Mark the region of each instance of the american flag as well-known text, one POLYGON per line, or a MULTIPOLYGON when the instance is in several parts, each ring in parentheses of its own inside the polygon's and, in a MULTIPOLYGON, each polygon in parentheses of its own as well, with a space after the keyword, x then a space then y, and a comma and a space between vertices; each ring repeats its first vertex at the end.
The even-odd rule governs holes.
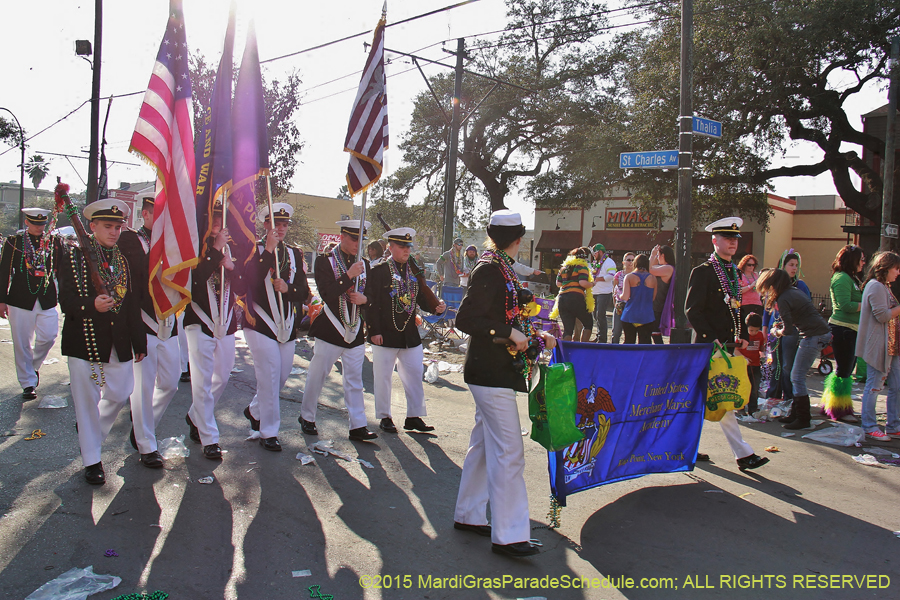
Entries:
POLYGON ((156 194, 150 252, 150 290, 159 318, 168 317, 190 302, 190 270, 197 262, 198 235, 196 218, 195 187, 195 164, 192 123, 189 113, 191 94, 188 53, 181 0, 171 0, 168 24, 156 60, 129 148, 154 167, 157 173, 156 194))
POLYGON ((388 120, 384 62, 384 33, 386 18, 384 11, 382 17, 375 28, 372 45, 360 83, 350 120, 344 150, 351 154, 347 176, 348 189, 351 195, 355 195, 366 190, 380 179, 383 168, 383 152, 388 146, 388 120))

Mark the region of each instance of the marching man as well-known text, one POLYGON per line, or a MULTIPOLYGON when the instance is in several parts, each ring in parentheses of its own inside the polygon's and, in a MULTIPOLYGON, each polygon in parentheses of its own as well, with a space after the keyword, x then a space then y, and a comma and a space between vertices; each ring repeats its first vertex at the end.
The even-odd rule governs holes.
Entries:
POLYGON ((369 341, 372 345, 375 388, 376 418, 380 419, 380 428, 387 433, 398 433, 391 414, 392 376, 396 364, 407 402, 407 412, 404 429, 409 431, 430 432, 435 427, 426 425, 422 418, 426 413, 424 390, 422 381, 423 347, 415 320, 416 307, 439 315, 446 309, 445 303, 421 292, 427 288, 420 268, 409 260, 416 230, 403 226, 387 232, 384 236, 388 241, 390 257, 372 269, 367 281, 365 294, 368 300, 366 320, 369 341))
POLYGON ((23 390, 22 397, 26 401, 38 398, 35 389, 39 383, 39 370, 57 338, 59 327, 55 278, 58 261, 62 256, 60 239, 45 231, 50 210, 37 208, 26 208, 22 210, 25 216, 26 229, 7 238, 3 244, 0 260, 0 317, 8 318, 13 342, 17 378, 23 390))
MULTIPOLYGON (((717 341, 723 344, 736 342, 746 348, 746 341, 740 339, 741 326, 740 321, 741 292, 740 275, 732 259, 737 250, 743 220, 737 217, 727 217, 710 224, 704 229, 711 233, 714 250, 708 261, 693 269, 690 276, 685 304, 685 313, 694 330, 694 343, 710 343, 717 341)), ((769 462, 769 458, 757 456, 750 445, 743 440, 734 411, 727 411, 719 423, 736 459, 739 470, 755 469, 769 462)), ((709 461, 709 455, 698 453, 697 461, 709 461)))
POLYGON ((295 306, 300 306, 309 297, 309 289, 303 269, 303 258, 299 249, 285 244, 284 239, 290 225, 294 207, 286 203, 271 204, 273 213, 271 219, 268 205, 258 211, 258 221, 264 224, 267 236, 257 244, 258 256, 248 262, 246 279, 251 301, 244 315, 243 330, 253 358, 257 384, 256 394, 244 412, 253 429, 260 431, 260 443, 266 450, 280 452, 281 446, 277 438, 280 427, 280 392, 291 372, 295 351, 296 331, 294 325, 295 306))
POLYGON ((62 335, 62 353, 67 357, 80 446, 87 483, 94 485, 104 485, 105 475, 101 461, 101 447, 121 409, 128 401, 134 386, 134 371, 132 362, 142 362, 147 352, 147 336, 142 328, 135 325, 141 322, 140 298, 135 290, 129 263, 117 245, 129 208, 121 200, 107 199, 88 204, 83 211, 93 233, 88 239, 89 248, 74 248, 60 266, 60 303, 65 316, 62 335), (96 258, 96 265, 107 294, 98 294, 94 287, 84 252, 91 252, 96 258))
POLYGON ((158 318, 150 290, 149 255, 155 206, 154 197, 145 197, 142 201, 141 215, 143 220, 141 228, 136 231, 124 228, 118 244, 132 269, 134 293, 140 296, 142 326, 133 324, 137 329, 142 329, 147 338, 147 356, 143 361, 134 364, 134 391, 131 396, 132 434, 132 444, 141 455, 141 463, 147 468, 162 468, 163 460, 157 448, 156 427, 178 388, 178 383, 181 372, 179 361, 180 352, 176 328, 177 320, 173 315, 163 319, 158 318))
POLYGON ((367 220, 361 227, 359 219, 336 221, 341 231, 341 243, 316 259, 314 270, 316 285, 323 302, 323 311, 311 325, 309 335, 315 339, 314 354, 309 365, 299 420, 303 434, 318 435, 315 422, 318 401, 325 379, 337 360, 341 358, 345 404, 349 413, 349 440, 369 441, 379 436, 367 429, 363 395, 362 368, 365 354, 362 309, 368 302, 364 292, 368 268, 367 263, 358 256, 360 239, 371 224, 367 220))
MULTIPOLYGON (((222 458, 215 412, 215 406, 224 390, 235 362, 235 334, 237 325, 233 311, 236 295, 243 294, 242 266, 232 260, 227 229, 222 229, 222 213, 220 209, 212 215, 211 233, 199 263, 192 271, 192 301, 185 311, 184 328, 190 355, 190 362, 195 366, 191 381, 193 402, 186 417, 191 439, 202 444, 204 457, 215 461, 222 458), (222 266, 225 277, 222 281, 222 266)), ((250 414, 248 406, 243 414, 250 414)))

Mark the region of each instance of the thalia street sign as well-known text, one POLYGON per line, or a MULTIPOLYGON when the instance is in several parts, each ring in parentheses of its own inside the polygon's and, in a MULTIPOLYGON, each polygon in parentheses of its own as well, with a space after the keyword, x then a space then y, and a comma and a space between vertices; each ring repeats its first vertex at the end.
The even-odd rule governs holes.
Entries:
POLYGON ((692 120, 693 124, 692 129, 693 133, 700 135, 716 138, 722 138, 722 124, 723 123, 700 117, 694 116, 692 120))

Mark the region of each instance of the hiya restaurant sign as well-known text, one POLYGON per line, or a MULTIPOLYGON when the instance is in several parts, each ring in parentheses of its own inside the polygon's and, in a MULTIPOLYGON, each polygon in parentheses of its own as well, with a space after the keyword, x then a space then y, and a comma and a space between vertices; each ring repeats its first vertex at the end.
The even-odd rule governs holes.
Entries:
POLYGON ((606 229, 652 229, 654 225, 652 217, 642 212, 637 208, 606 208, 606 229))

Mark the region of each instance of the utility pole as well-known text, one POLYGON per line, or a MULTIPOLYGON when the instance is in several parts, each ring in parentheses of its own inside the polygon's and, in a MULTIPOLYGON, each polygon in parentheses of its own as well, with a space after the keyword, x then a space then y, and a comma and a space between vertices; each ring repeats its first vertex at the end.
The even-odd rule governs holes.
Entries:
POLYGON ((692 104, 692 62, 693 30, 692 25, 693 11, 692 0, 682 0, 681 31, 681 61, 678 182, 678 210, 676 236, 676 282, 674 302, 675 328, 671 335, 672 343, 690 343, 690 338, 684 310, 691 267, 691 248, 692 228, 691 224, 692 152, 693 111, 692 104))
POLYGON ((465 56, 465 38, 458 38, 457 52, 447 52, 456 56, 455 81, 454 94, 452 100, 452 113, 450 129, 447 170, 446 176, 442 252, 449 250, 452 246, 452 242, 454 238, 454 226, 456 214, 455 197, 456 187, 457 165, 458 141, 460 125, 460 102, 463 72, 463 60, 465 56))
POLYGON ((892 226, 893 232, 888 232, 886 226, 891 223, 894 180, 896 114, 898 105, 898 86, 900 86, 900 55, 900 37, 893 37, 889 65, 890 82, 888 100, 888 108, 886 124, 885 151, 883 166, 883 191, 882 224, 880 250, 887 251, 891 249, 891 240, 897 238, 896 224, 892 226))
POLYGON ((99 107, 101 74, 102 18, 102 0, 95 0, 95 23, 92 71, 92 83, 90 129, 90 143, 86 203, 90 203, 97 200, 98 190, 98 165, 99 143, 99 107))

